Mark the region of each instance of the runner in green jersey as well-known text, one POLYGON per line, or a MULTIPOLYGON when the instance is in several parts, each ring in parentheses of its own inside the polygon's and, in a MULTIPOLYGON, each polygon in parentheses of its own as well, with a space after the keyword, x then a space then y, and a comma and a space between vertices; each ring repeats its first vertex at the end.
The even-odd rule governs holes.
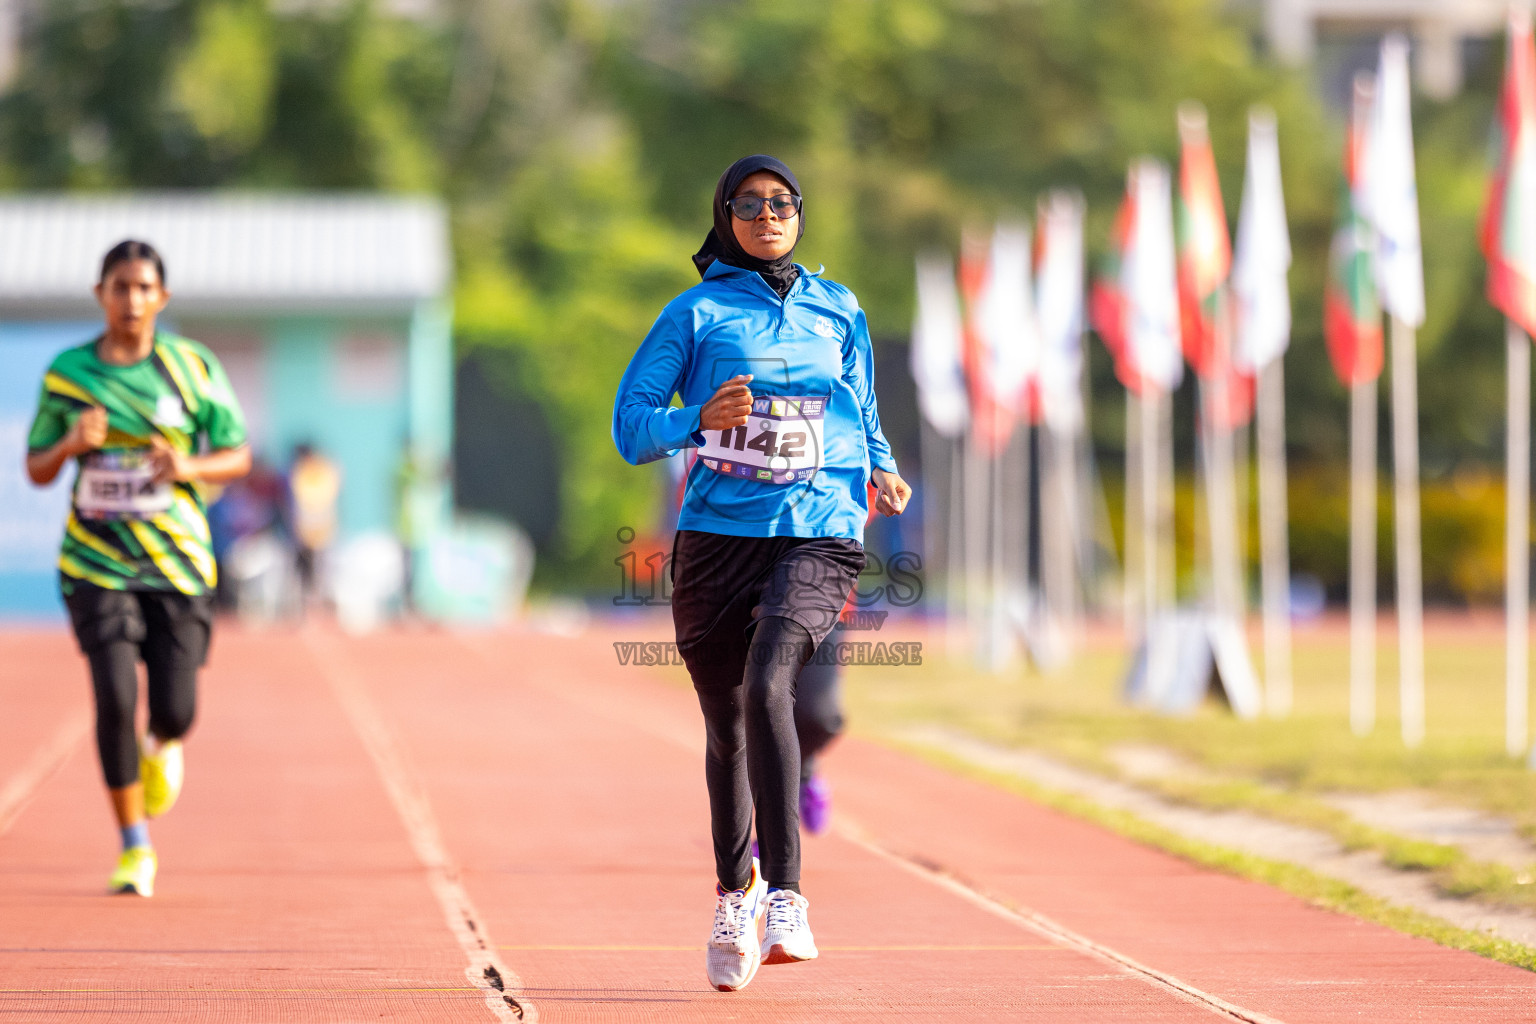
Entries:
POLYGON ((107 253, 95 291, 107 319, 100 337, 58 355, 45 374, 38 410, 28 437, 27 473, 38 486, 52 482, 70 458, 79 463, 59 561, 61 588, 80 648, 89 661, 96 702, 98 750, 122 836, 123 852, 110 884, 114 891, 152 895, 157 864, 144 819, 167 812, 179 794, 183 775, 181 741, 194 719, 196 674, 207 653, 216 570, 205 511, 206 486, 239 478, 251 468, 243 417, 224 372, 213 355, 197 342, 156 331, 156 318, 168 301, 163 261, 147 242, 124 241, 107 253), (147 668, 149 727, 141 742, 134 736, 138 661, 147 668))

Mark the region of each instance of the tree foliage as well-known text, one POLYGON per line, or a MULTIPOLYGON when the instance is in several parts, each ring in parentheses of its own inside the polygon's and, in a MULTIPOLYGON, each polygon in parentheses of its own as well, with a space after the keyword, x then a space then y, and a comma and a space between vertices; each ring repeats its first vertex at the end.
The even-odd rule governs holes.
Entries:
MULTIPOLYGON (((1342 144, 1341 126, 1302 74, 1280 70, 1262 58, 1253 30, 1214 0, 445 0, 428 20, 395 18, 365 0, 280 5, 261 0, 50 0, 30 27, 21 73, 0 101, 0 187, 33 189, 229 187, 437 192, 451 207, 457 268, 456 323, 460 352, 515 354, 517 397, 540 403, 559 447, 561 532, 544 553, 546 567, 608 572, 613 529, 653 519, 660 476, 623 467, 606 436, 614 381, 664 301, 695 279, 688 258, 709 225, 708 199, 719 171, 743 153, 771 151, 796 168, 806 192, 803 258, 857 291, 879 342, 907 334, 914 253, 927 246, 954 249, 961 227, 1032 210, 1038 193, 1060 184, 1081 188, 1090 203, 1090 246, 1102 249, 1130 160, 1145 154, 1176 160, 1175 107, 1188 98, 1206 105, 1229 214, 1237 213, 1248 108, 1261 103, 1277 110, 1294 247, 1295 335, 1288 367, 1293 452, 1320 464, 1344 458, 1344 400, 1323 356, 1320 301, 1342 144)), ((1419 105, 1420 179, 1431 319, 1422 333, 1424 453, 1432 468, 1498 452, 1497 403, 1469 401, 1465 390, 1497 381, 1498 327, 1482 300, 1474 231, 1493 75, 1483 67, 1461 101, 1419 105)), ((1095 435, 1106 449, 1120 445, 1120 405, 1106 359, 1094 352, 1095 435)))

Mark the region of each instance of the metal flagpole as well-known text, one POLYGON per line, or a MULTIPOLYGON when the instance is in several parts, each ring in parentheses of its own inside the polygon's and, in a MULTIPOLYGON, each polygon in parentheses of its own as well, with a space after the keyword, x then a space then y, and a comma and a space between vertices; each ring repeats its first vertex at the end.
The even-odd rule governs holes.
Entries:
POLYGON ((966 598, 968 633, 973 650, 979 655, 985 640, 985 614, 983 586, 985 576, 987 529, 986 519, 989 508, 986 492, 987 475, 974 424, 966 432, 965 496, 966 504, 965 544, 966 548, 966 598))
POLYGON ((1261 561, 1262 616, 1265 654, 1265 685, 1269 713, 1276 717, 1286 717, 1293 705, 1289 600, 1289 568, 1286 458, 1284 438, 1284 390, 1282 357, 1275 357, 1259 371, 1257 399, 1257 448, 1261 561))
POLYGON ((1063 653, 1069 652, 1076 642, 1079 625, 1079 604, 1076 567, 1082 513, 1077 494, 1073 433, 1043 424, 1039 429, 1041 473, 1041 550, 1040 575, 1046 608, 1050 619, 1050 632, 1061 641, 1063 653))
POLYGON ((1084 419, 1073 438, 1072 457, 1075 486, 1073 493, 1080 518, 1076 536, 1078 547, 1074 563, 1080 584, 1080 614, 1085 619, 1089 614, 1102 615, 1100 559, 1098 555, 1101 526, 1106 525, 1108 517, 1103 512, 1105 505, 1093 449, 1093 441, 1088 422, 1089 406, 1087 376, 1085 372, 1082 387, 1084 394, 1084 419))
POLYGON ((1377 430, 1377 383, 1373 380, 1358 382, 1351 387, 1350 588, 1350 716, 1352 732, 1362 737, 1374 728, 1376 697, 1376 544, 1377 522, 1376 438, 1377 430))
POLYGON ((1139 459, 1141 511, 1141 594, 1140 599, 1141 619, 1139 623, 1146 657, 1146 695, 1154 701, 1162 692, 1161 667, 1161 630, 1157 628, 1159 549, 1159 487, 1157 459, 1159 445, 1158 408, 1159 396, 1148 387, 1139 398, 1140 413, 1139 436, 1141 450, 1139 459))
MULTIPOLYGON (((1223 613, 1242 629, 1243 615, 1242 557, 1238 543, 1238 527, 1236 489, 1238 485, 1234 454, 1236 429, 1218 422, 1214 426, 1216 468, 1218 475, 1217 493, 1220 497, 1218 526, 1213 532, 1213 550, 1219 554, 1223 613)), ((1216 400, 1224 405, 1226 401, 1226 380, 1217 381, 1216 400)))
POLYGON ((949 484, 946 516, 947 536, 945 559, 946 644, 948 654, 954 656, 961 648, 965 610, 965 577, 964 490, 965 432, 944 444, 948 462, 949 484))
POLYGON ((1172 680, 1174 647, 1163 617, 1173 609, 1175 595, 1173 527, 1171 396, 1148 386, 1148 393, 1142 396, 1141 438, 1144 566, 1143 597, 1145 608, 1143 627, 1146 673, 1145 691, 1148 702, 1155 706, 1163 699, 1172 680))
POLYGON ((1139 397, 1140 413, 1139 431, 1141 452, 1139 458, 1141 511, 1141 623, 1148 651, 1149 684, 1151 667, 1155 662, 1151 654, 1159 631, 1152 624, 1158 610, 1160 555, 1160 486, 1158 459, 1160 452, 1159 406, 1162 395, 1148 390, 1139 397))
POLYGON ((1089 533, 1087 505, 1083 500, 1083 485, 1078 456, 1078 431, 1066 431, 1057 436, 1053 434, 1053 455, 1057 463, 1058 494, 1061 507, 1059 518, 1064 525, 1059 542, 1062 546, 1059 572, 1067 651, 1074 654, 1081 637, 1086 587, 1080 556, 1083 546, 1083 537, 1089 533))
POLYGON ((1135 636, 1149 610, 1143 606, 1143 578, 1146 573, 1147 554, 1144 500, 1142 495, 1143 473, 1142 469, 1143 451, 1141 439, 1144 401, 1127 387, 1126 394, 1126 422, 1125 477, 1123 521, 1124 553, 1122 568, 1123 623, 1125 635, 1128 639, 1135 636))
POLYGON ((1003 544, 1003 486, 1004 456, 1008 446, 1005 442, 989 456, 990 501, 988 505, 990 517, 990 585, 986 663, 993 672, 1001 671, 1005 663, 1006 603, 1008 599, 1003 544))
POLYGON ((1083 546, 1079 556, 1079 572, 1084 584, 1085 610, 1101 617, 1107 610, 1104 579, 1105 571, 1103 553, 1114 554, 1116 548, 1109 505, 1093 448, 1092 439, 1085 434, 1077 438, 1076 457, 1080 483, 1079 498, 1085 519, 1081 540, 1083 546))
POLYGON ((1194 382, 1195 420, 1195 437, 1194 464, 1196 483, 1194 515, 1194 544, 1192 554, 1193 575, 1197 583, 1197 594, 1211 597, 1213 612, 1219 603, 1215 587, 1217 576, 1215 569, 1216 561, 1212 556, 1212 498, 1211 491, 1213 438, 1210 411, 1210 382, 1197 376, 1194 382))
MULTIPOLYGON (((938 579, 940 560, 940 489, 935 486, 940 474, 936 433, 925 416, 919 415, 922 492, 921 496, 923 517, 922 540, 923 569, 929 582, 938 579)), ((929 615, 926 627, 932 642, 931 596, 925 607, 929 615)), ((947 601, 950 576, 947 565, 944 574, 947 601)))
POLYGON ((1528 740, 1529 514, 1530 460, 1530 341, 1513 319, 1506 319, 1508 391, 1506 509, 1506 750, 1512 757, 1524 754, 1528 740))
POLYGON ((1201 381, 1201 394, 1205 401, 1205 435, 1208 439, 1207 458, 1207 510, 1211 550, 1212 591, 1216 615, 1227 620, 1238 620, 1240 613, 1240 570, 1235 532, 1236 527, 1232 430, 1222 421, 1228 396, 1226 374, 1217 371, 1209 381, 1201 381))
MULTIPOLYGON (((1032 428, 1026 415, 1017 432, 1020 454, 1015 462, 1020 478, 1008 492, 1008 498, 1018 502, 1019 512, 1012 550, 1014 556, 1015 586, 1008 595, 1025 603, 1017 610, 1024 614, 1028 629, 1039 628, 1039 622, 1033 615, 1033 592, 1031 584, 1031 538, 1034 516, 1032 479, 1033 473, 1032 428)), ((1026 643, 1038 642, 1039 636, 1024 636, 1026 643)))
POLYGON ((1171 611, 1176 605, 1176 584, 1174 461, 1172 393, 1157 392, 1155 403, 1157 432, 1154 442, 1158 450, 1155 459, 1158 479, 1156 491, 1157 511, 1157 539, 1158 561, 1156 572, 1157 584, 1155 607, 1162 611, 1171 611))
MULTIPOLYGON (((1237 553, 1237 608, 1239 616, 1245 618, 1247 613, 1247 572, 1249 543, 1248 538, 1251 515, 1250 502, 1251 465, 1254 455, 1250 439, 1248 425, 1244 424, 1231 427, 1233 457, 1234 495, 1235 549, 1237 553)), ((1258 397, 1255 391, 1255 404, 1258 397)))
POLYGON ((1394 499, 1396 530, 1397 608, 1399 633, 1401 734, 1405 745, 1416 748, 1423 740, 1425 731, 1422 605, 1422 578, 1417 421, 1415 330, 1396 314, 1391 319, 1394 456, 1394 499))

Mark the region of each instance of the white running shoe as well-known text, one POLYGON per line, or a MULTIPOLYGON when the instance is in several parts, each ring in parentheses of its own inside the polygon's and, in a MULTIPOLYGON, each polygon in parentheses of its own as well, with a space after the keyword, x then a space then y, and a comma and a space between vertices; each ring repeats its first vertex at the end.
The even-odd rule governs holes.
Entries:
POLYGON ((735 991, 747 986, 755 975, 761 962, 761 948, 758 937, 758 921, 762 916, 766 902, 766 885, 762 879, 758 861, 753 858, 751 880, 744 889, 725 891, 717 888, 717 903, 711 936, 706 951, 706 972, 710 984, 719 991, 735 991))
POLYGON ((778 964, 799 962, 814 959, 819 955, 807 918, 808 900, 799 893, 786 889, 775 889, 768 895, 766 911, 767 923, 762 945, 765 950, 763 964, 778 964))

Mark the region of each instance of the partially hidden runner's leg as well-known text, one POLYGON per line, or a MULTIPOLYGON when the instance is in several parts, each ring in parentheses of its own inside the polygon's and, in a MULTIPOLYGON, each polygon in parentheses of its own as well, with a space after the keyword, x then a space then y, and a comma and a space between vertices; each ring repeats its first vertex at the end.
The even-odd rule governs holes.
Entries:
POLYGON ((804 666, 797 681, 795 711, 795 724, 800 743, 801 761, 801 780, 805 781, 817 773, 819 756, 844 729, 845 721, 841 706, 840 693, 841 668, 833 660, 821 658, 824 651, 804 666))
POLYGON ((120 831, 123 850, 108 885, 113 891, 152 895, 157 865, 146 824, 135 727, 140 642, 144 636, 144 625, 135 593, 80 585, 66 599, 77 639, 89 663, 96 708, 96 737, 102 771, 120 831))
POLYGON ((184 757, 181 741, 190 728, 195 715, 197 675, 208 650, 211 620, 211 597, 171 593, 141 594, 141 606, 146 625, 146 638, 142 648, 147 670, 149 724, 142 746, 141 768, 146 814, 153 818, 167 813, 180 795, 184 778, 184 757))
POLYGON ((813 835, 820 835, 830 824, 831 792, 826 780, 818 772, 820 755, 843 730, 845 722, 841 707, 840 688, 841 668, 831 656, 834 651, 823 649, 802 669, 796 685, 795 724, 799 740, 801 764, 799 784, 799 808, 801 825, 813 835))

